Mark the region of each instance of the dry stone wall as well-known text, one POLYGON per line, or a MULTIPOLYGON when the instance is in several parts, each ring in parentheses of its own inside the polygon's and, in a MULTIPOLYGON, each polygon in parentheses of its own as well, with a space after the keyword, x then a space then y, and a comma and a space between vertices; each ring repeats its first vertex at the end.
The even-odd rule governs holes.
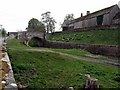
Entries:
POLYGON ((14 90, 18 90, 17 85, 14 78, 12 67, 10 62, 9 57, 6 51, 7 51, 5 45, 7 44, 2 44, 4 45, 0 46, 0 90, 9 90, 7 89, 14 90))
POLYGON ((44 43, 44 47, 51 48, 56 48, 71 49, 83 49, 88 51, 94 54, 98 54, 110 56, 115 56, 120 57, 120 50, 119 46, 113 46, 99 45, 93 45, 79 44, 64 43, 57 42, 45 41, 44 43))

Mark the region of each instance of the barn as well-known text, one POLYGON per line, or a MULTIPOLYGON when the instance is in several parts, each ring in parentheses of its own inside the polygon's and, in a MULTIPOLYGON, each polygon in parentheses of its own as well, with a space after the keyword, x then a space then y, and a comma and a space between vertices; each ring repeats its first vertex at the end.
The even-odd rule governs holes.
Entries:
POLYGON ((92 13, 89 12, 91 11, 87 11, 87 13, 84 17, 81 13, 81 17, 75 19, 66 24, 65 25, 65 21, 63 27, 63 31, 66 30, 71 30, 78 31, 85 30, 94 29, 101 28, 99 29, 103 28, 101 29, 108 28, 120 28, 120 9, 117 4, 112 6, 111 6, 100 10, 92 13))

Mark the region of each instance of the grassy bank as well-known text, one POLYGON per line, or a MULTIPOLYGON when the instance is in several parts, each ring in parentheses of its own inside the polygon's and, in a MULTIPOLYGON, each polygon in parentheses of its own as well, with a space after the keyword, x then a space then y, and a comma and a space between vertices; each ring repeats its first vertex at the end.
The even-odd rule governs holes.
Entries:
POLYGON ((93 44, 108 45, 118 45, 118 41, 120 38, 118 34, 119 31, 120 33, 120 30, 118 29, 112 29, 110 30, 97 30, 82 32, 67 33, 63 34, 57 34, 51 35, 48 39, 48 40, 55 41, 63 42, 72 43, 88 44, 93 44))
POLYGON ((115 68, 98 64, 89 63, 87 62, 78 60, 60 55, 58 54, 46 52, 27 51, 15 50, 9 50, 9 54, 11 59, 14 72, 15 76, 16 82, 21 84, 30 88, 54 88, 67 87, 72 86, 77 88, 81 88, 84 83, 84 76, 85 74, 89 74, 93 77, 97 78, 99 80, 100 86, 101 87, 107 88, 109 87, 113 88, 118 87, 119 74, 117 68, 115 68))
POLYGON ((8 48, 21 49, 29 48, 31 47, 27 47, 27 46, 23 44, 24 43, 16 39, 12 39, 7 42, 7 46, 8 48))
MULTIPOLYGON (((25 50, 26 46, 22 45, 21 42, 20 42, 16 40, 13 40, 8 42, 8 47, 11 49, 8 49, 8 51, 11 61, 14 73, 15 79, 17 83, 27 87, 28 88, 57 88, 73 86, 73 87, 80 88, 83 86, 84 82, 85 74, 89 74, 93 77, 97 78, 99 81, 101 89, 102 88, 115 88, 119 87, 119 83, 120 75, 117 68, 94 63, 90 63, 88 62, 75 59, 69 57, 54 53, 50 52, 46 52, 32 51, 25 50), (25 49, 20 49, 23 47, 25 49)), ((85 51, 84 53, 86 53, 85 51)))

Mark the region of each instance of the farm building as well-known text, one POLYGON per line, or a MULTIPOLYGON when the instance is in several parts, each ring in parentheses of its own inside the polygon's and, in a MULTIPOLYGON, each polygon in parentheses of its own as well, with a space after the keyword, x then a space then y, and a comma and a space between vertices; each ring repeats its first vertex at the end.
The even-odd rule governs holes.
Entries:
POLYGON ((112 6, 111 6, 95 12, 91 13, 89 12, 91 11, 87 11, 87 13, 84 17, 81 12, 81 17, 80 17, 69 22, 70 21, 64 21, 63 25, 62 28, 63 26, 63 31, 68 30, 72 30, 76 31, 85 30, 99 28, 104 28, 102 29, 107 28, 120 28, 120 9, 117 4, 112 6))

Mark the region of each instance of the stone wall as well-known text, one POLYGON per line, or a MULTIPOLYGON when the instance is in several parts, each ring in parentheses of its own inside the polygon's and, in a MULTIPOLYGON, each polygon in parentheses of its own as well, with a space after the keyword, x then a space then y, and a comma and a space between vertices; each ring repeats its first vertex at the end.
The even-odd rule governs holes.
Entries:
POLYGON ((27 32, 26 34, 27 36, 36 37, 43 38, 44 34, 44 32, 27 32))
POLYGON ((113 46, 99 45, 91 45, 81 44, 77 44, 63 43, 57 42, 46 41, 45 40, 44 47, 51 48, 56 48, 71 49, 83 49, 88 51, 94 54, 98 54, 110 56, 115 56, 120 57, 120 48, 117 47, 119 46, 113 46))

